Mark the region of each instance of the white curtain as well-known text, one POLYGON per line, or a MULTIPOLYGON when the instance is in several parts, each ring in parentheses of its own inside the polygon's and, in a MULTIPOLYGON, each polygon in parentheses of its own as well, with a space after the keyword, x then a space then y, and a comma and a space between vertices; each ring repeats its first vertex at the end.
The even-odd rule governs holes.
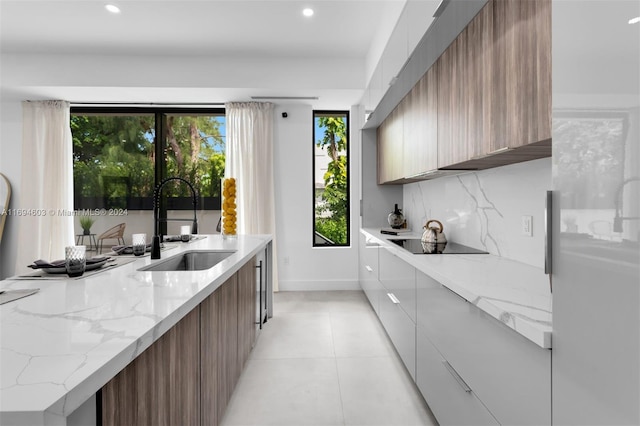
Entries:
POLYGON ((25 101, 23 105, 22 173, 20 188, 20 206, 14 206, 24 210, 28 214, 19 217, 18 233, 16 273, 25 272, 27 265, 37 259, 42 259, 51 261, 64 258, 64 247, 74 243, 73 216, 68 215, 73 211, 73 180, 72 139, 70 125, 70 104, 65 101, 25 101))
POLYGON ((274 105, 270 103, 226 103, 226 153, 225 176, 236 178, 237 192, 236 200, 237 208, 237 234, 271 234, 273 238, 273 288, 277 291, 277 277, 276 240, 273 159, 273 137, 274 105))

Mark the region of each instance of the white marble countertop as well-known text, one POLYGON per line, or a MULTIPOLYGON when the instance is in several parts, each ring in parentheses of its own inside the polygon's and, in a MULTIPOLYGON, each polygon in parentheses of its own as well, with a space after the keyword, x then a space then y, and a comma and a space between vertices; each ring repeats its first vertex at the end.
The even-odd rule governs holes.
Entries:
POLYGON ((552 318, 552 299, 548 277, 542 269, 519 262, 488 254, 415 255, 387 240, 405 238, 420 238, 420 234, 415 233, 392 236, 381 234, 379 229, 362 229, 363 234, 390 251, 422 272, 428 275, 482 310, 538 345, 543 348, 551 348, 552 318))
POLYGON ((208 235, 207 238, 187 243, 165 243, 168 248, 162 251, 162 260, 186 250, 209 249, 238 250, 234 254, 208 270, 173 272, 149 272, 137 270, 153 262, 148 255, 123 265, 86 278, 70 280, 0 280, 0 290, 40 288, 38 294, 0 305, 0 424, 66 424, 64 419, 170 328, 208 296, 272 240, 270 236, 242 236, 232 239, 223 240, 220 235, 208 235))

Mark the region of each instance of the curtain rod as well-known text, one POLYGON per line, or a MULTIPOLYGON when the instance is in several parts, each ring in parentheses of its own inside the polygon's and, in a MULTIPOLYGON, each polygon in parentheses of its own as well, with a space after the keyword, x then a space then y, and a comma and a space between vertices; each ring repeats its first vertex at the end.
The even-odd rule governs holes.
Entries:
POLYGON ((147 103, 137 102, 73 102, 74 101, 70 102, 71 107, 93 106, 91 107, 100 106, 122 106, 161 107, 166 107, 170 106, 175 107, 224 107, 225 103, 199 103, 195 102, 177 103, 153 103, 145 102, 147 103))

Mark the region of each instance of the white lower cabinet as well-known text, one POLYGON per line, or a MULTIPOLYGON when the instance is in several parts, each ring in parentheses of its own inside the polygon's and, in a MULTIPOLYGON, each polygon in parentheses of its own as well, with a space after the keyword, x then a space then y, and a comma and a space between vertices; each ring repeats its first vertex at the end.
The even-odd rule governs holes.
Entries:
POLYGON ((538 346, 414 267, 392 253, 382 245, 374 244, 361 234, 360 245, 360 283, 403 362, 441 425, 547 425, 551 423, 551 351, 538 346))
POLYGON ((415 285, 415 270, 412 266, 401 260, 374 242, 370 241, 365 235, 360 234, 359 279, 360 284, 412 378, 415 380, 416 360, 415 285))
POLYGON ((383 325, 411 376, 415 381, 416 340, 415 336, 416 330, 416 291, 415 268, 393 254, 383 247, 379 251, 379 279, 385 293, 380 296, 380 311, 379 316, 383 325))
POLYGON ((548 425, 551 421, 551 351, 539 347, 428 276, 418 271, 417 276, 417 321, 419 333, 424 334, 443 357, 454 369, 500 424, 517 425, 548 425))
POLYGON ((425 335, 418 328, 417 337, 416 384, 438 421, 442 425, 495 425, 499 424, 470 388, 453 368, 441 355, 425 335))
POLYGON ((414 323, 416 320, 416 271, 414 267, 395 255, 382 246, 379 251, 379 280, 387 291, 392 293, 398 300, 400 305, 414 323))
POLYGON ((416 374, 416 325, 402 308, 397 298, 391 292, 387 292, 380 300, 380 310, 379 317, 386 331, 404 364, 413 379, 415 380, 416 374))
POLYGON ((380 307, 380 297, 385 294, 384 289, 378 278, 378 252, 380 249, 380 245, 372 241, 362 233, 360 234, 359 267, 359 282, 361 287, 368 299, 375 312, 379 315, 380 307))

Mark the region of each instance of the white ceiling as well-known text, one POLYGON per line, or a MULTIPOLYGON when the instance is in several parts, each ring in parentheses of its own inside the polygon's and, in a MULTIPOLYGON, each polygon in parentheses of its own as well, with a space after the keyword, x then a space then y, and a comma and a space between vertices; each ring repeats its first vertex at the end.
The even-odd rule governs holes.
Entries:
POLYGON ((355 1, 305 0, 178 0, 171 1, 133 0, 116 0, 112 2, 121 8, 121 14, 111 14, 104 9, 107 0, 1 0, 0 15, 2 50, 8 52, 174 55, 270 56, 363 57, 367 54, 376 31, 391 12, 396 12, 404 6, 403 0, 359 0, 355 1), (303 17, 302 9, 310 5, 316 13, 310 18, 303 17))
MULTIPOLYGON (((371 59, 371 55, 380 55, 405 4, 404 0, 115 0, 111 3, 118 5, 122 12, 116 15, 107 12, 104 7, 108 0, 0 0, 0 48, 2 53, 61 54, 108 56, 175 56, 242 58, 260 58, 267 60, 272 58, 321 59, 334 63, 338 73, 341 59, 361 59, 364 68, 367 63, 376 63, 378 58, 371 59), (316 13, 310 18, 303 17, 302 9, 306 7, 312 7, 316 13)), ((292 87, 290 91, 279 89, 277 95, 282 96, 322 95, 292 87)), ((86 100, 93 100, 87 95, 81 95, 86 100)), ((46 96, 57 96, 55 92, 46 96)))

